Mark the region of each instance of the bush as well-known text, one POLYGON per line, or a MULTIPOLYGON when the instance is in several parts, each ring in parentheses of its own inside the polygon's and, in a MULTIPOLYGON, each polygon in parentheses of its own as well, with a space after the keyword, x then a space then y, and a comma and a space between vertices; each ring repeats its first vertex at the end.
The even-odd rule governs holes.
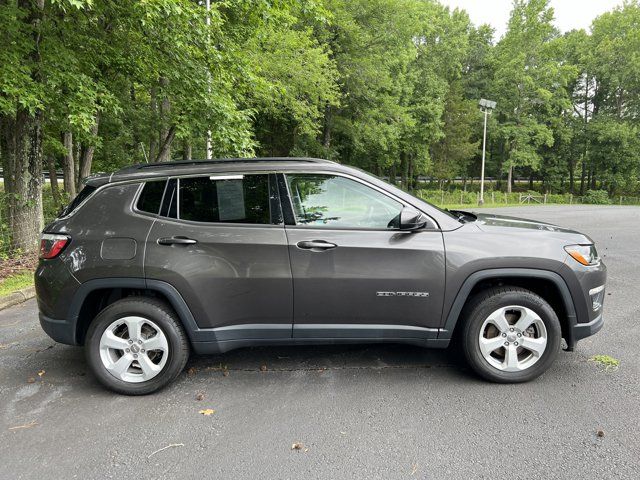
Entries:
POLYGON ((601 205, 612 204, 608 194, 607 190, 588 190, 582 198, 582 203, 589 204, 596 204, 601 205))

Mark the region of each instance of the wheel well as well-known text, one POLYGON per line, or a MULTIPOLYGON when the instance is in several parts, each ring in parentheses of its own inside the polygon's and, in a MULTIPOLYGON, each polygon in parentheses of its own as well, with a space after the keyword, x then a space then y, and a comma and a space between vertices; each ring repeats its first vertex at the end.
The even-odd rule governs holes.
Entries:
MULTIPOLYGON (((551 280, 542 278, 528 277, 510 277, 501 277, 491 278, 479 281, 471 290, 465 302, 465 307, 470 303, 471 299, 482 292, 494 287, 507 286, 519 287, 533 292, 541 297, 548 302, 555 312, 560 322, 563 338, 568 338, 567 335, 570 327, 565 304, 560 290, 556 284, 551 280)), ((463 322, 457 321, 453 334, 457 334, 458 326, 463 322)), ((460 320, 466 308, 462 308, 459 319, 460 320)))
POLYGON ((120 288, 105 288, 91 291, 85 298, 79 311, 78 319, 76 325, 76 338, 79 345, 83 345, 89 326, 95 317, 105 308, 111 304, 121 299, 134 296, 157 298, 165 302, 169 308, 173 309, 168 299, 160 292, 154 290, 144 289, 120 288))

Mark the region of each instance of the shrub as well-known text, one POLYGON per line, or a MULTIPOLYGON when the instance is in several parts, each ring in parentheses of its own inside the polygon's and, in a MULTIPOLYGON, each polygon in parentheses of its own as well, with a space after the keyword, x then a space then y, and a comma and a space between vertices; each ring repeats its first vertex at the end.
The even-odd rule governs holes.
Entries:
POLYGON ((612 203, 606 190, 588 190, 582 198, 582 203, 589 204, 594 204, 604 205, 612 203))

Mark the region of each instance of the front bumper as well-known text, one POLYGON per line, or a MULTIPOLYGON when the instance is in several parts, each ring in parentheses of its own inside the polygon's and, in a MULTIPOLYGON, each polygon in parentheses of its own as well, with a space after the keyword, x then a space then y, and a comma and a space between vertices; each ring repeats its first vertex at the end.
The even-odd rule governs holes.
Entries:
POLYGON ((604 324, 604 318, 602 312, 597 317, 588 323, 576 323, 573 327, 573 337, 574 341, 578 341, 587 337, 595 334, 600 331, 604 324))

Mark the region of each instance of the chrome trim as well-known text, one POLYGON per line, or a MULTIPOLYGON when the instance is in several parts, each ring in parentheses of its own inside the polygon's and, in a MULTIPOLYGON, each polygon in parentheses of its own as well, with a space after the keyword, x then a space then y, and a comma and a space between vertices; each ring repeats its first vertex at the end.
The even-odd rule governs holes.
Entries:
POLYGON ((601 285, 601 286, 593 288, 594 289, 589 290, 589 295, 591 296, 596 294, 599 293, 605 289, 605 285, 601 285))
POLYGON ((220 176, 214 175, 210 175, 209 178, 211 180, 243 180, 245 175, 243 174, 240 174, 236 175, 218 175, 220 176))

